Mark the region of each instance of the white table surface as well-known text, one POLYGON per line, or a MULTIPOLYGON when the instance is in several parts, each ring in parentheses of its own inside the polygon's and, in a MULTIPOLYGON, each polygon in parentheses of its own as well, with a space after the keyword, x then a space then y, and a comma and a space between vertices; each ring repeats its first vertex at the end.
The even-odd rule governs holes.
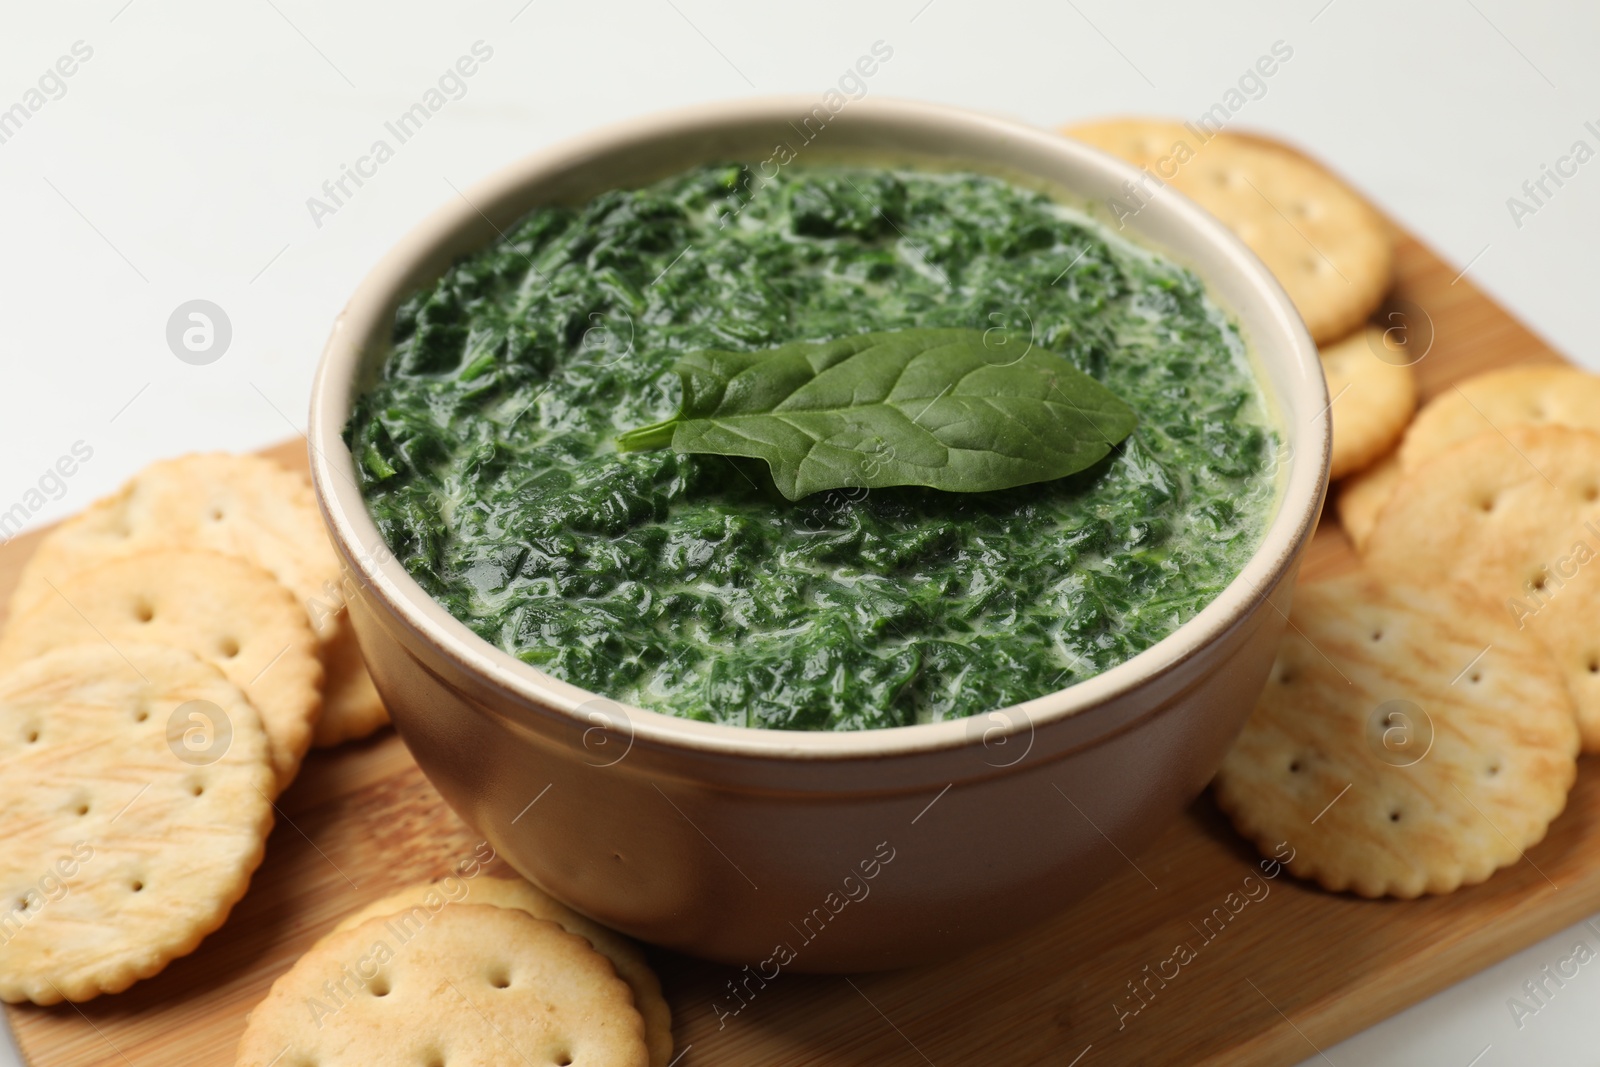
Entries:
MULTIPOLYGON (((201 448, 254 449, 302 429, 312 368, 334 315, 370 264, 421 216, 506 161, 592 125, 684 103, 758 93, 821 93, 878 40, 894 49, 867 92, 955 103, 1042 125, 1121 111, 1194 116, 1213 105, 1278 40, 1294 53, 1231 121, 1288 136, 1327 160, 1571 358, 1599 368, 1593 238, 1600 230, 1600 159, 1589 160, 1537 205, 1520 188, 1582 141, 1600 151, 1600 9, 1577 1, 1531 5, 1507 0, 1432 0, 1401 5, 1368 0, 1184 3, 827 0, 779 7, 722 0, 644 0, 619 6, 536 0, 338 5, 299 0, 100 0, 13 6, 0 33, 0 112, 18 102, 77 41, 93 52, 0 147, 0 368, 0 514, 22 501, 38 523, 75 511, 150 460, 201 448), (479 40, 494 52, 451 101, 333 215, 314 220, 307 204, 479 40), (234 333, 228 350, 207 366, 180 362, 166 344, 168 316, 192 298, 224 308, 234 333), (93 456, 42 501, 29 490, 77 443, 93 456), (1506 199, 1515 195, 1537 209, 1514 220, 1506 199)), ((1455 1067, 1596 1062, 1600 964, 1585 967, 1519 1028, 1506 1001, 1580 939, 1600 951, 1600 933, 1580 927, 1532 948, 1334 1048, 1304 1050, 1314 1063, 1455 1067)))

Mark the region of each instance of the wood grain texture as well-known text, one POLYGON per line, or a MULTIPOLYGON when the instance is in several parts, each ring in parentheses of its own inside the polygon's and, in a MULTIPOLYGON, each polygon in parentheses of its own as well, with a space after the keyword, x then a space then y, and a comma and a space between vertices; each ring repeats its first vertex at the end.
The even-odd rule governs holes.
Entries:
MULTIPOLYGON (((1291 1065, 1600 908, 1600 775, 1586 758, 1567 810, 1525 861, 1476 886, 1439 899, 1373 902, 1329 894, 1280 876, 1208 941, 1196 931, 1257 866, 1257 857, 1204 798, 1110 883, 1037 928, 943 966, 846 978, 781 974, 720 1025, 714 1005, 733 1008, 726 983, 742 977, 735 969, 658 953, 653 956, 674 1009, 681 1067, 745 1064, 940 1065, 984 1063, 1291 1065), (1200 946, 1194 957, 1121 1023, 1114 1005, 1135 1006, 1128 983, 1142 981, 1182 940, 1200 946)), ((265 862, 229 923, 190 956, 124 994, 76 1006, 10 1009, 21 1044, 35 1066, 81 1065, 182 1067, 230 1063, 249 1009, 296 957, 347 913, 412 881, 443 874, 472 854, 479 838, 443 804, 391 730, 369 741, 313 754, 283 798, 265 862)), ((1431 318, 1436 337, 1417 369, 1424 398, 1466 375, 1515 363, 1557 361, 1555 353, 1420 244, 1400 235, 1398 296, 1431 318)), ((1347 568, 1354 559, 1330 512, 1321 524, 1302 573, 1311 579, 1347 568)), ((0 596, 7 591, 36 536, 0 548, 0 596)), ((1018 813, 1050 834, 1055 813, 1018 813)), ((938 834, 939 809, 934 806, 915 830, 938 834)), ((290 462, 303 464, 302 443, 274 450, 290 462)))

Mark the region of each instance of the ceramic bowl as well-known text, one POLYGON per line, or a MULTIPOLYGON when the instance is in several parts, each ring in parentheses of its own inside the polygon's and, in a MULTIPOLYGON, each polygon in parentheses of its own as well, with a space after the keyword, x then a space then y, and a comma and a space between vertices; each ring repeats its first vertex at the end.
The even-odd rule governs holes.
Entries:
POLYGON ((1114 222, 1106 206, 1139 174, 1114 158, 1046 131, 931 104, 860 99, 833 114, 810 98, 717 103, 608 128, 531 155, 448 203, 378 263, 337 320, 315 380, 309 434, 315 490, 348 577, 349 612, 375 682, 412 754, 447 802, 525 876, 579 911, 642 940, 738 965, 811 971, 875 970, 941 959, 1038 921, 1119 871, 1205 787, 1263 687, 1286 616, 1290 589, 1323 502, 1330 434, 1327 399, 1317 354, 1286 294, 1254 255, 1203 210, 1167 189, 1114 222), (965 720, 859 732, 773 732, 690 721, 618 704, 553 678, 483 641, 431 599, 388 553, 364 505, 342 431, 353 403, 383 365, 397 303, 461 256, 488 245, 533 207, 582 203, 605 189, 635 187, 708 161, 763 161, 789 145, 796 164, 853 161, 975 169, 1046 187, 1197 272, 1245 335, 1282 434, 1280 492, 1257 552, 1215 601, 1157 645, 1101 675, 1026 703, 965 720))

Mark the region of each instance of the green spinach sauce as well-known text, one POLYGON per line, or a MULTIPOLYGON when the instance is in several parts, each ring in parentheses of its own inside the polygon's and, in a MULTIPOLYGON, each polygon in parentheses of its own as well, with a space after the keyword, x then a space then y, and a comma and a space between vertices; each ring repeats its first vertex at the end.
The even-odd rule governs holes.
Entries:
POLYGON ((607 192, 583 207, 535 210, 494 246, 461 261, 398 309, 391 356, 346 428, 370 511, 391 551, 430 594, 486 640, 563 680, 627 703, 706 721, 784 729, 863 729, 962 717, 1038 697, 1112 667, 1161 640, 1215 598, 1257 545, 1273 501, 1273 434, 1239 337, 1193 275, 1124 241, 1049 197, 985 175, 858 167, 790 167, 770 179, 729 164, 703 167, 637 190, 607 192), (674 360, 702 347, 747 350, 911 326, 1005 327, 1102 381, 1138 412, 1139 428, 1101 464, 1069 478, 988 494, 957 494, 917 488, 826 492, 788 503, 761 462, 663 452, 617 453, 615 434, 670 416, 678 407, 674 360))

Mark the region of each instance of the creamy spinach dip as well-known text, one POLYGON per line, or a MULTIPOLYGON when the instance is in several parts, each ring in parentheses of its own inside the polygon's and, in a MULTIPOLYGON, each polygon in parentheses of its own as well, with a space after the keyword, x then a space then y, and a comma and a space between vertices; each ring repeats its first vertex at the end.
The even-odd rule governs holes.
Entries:
POLYGON ((623 702, 691 718, 752 727, 851 730, 963 717, 1037 697, 1111 668, 1162 639, 1212 601, 1256 548, 1272 505, 1274 435, 1239 336, 1192 273, 1140 249, 1050 197, 986 175, 866 167, 790 166, 771 179, 740 165, 707 166, 636 190, 607 192, 581 208, 542 208, 405 302, 395 317, 392 354, 346 428, 370 512, 388 546, 426 591, 486 640, 561 679, 623 702), (907 327, 1009 328, 1005 338, 1053 353, 1105 384, 1137 412, 1138 428, 1100 464, 1067 478, 984 494, 914 488, 830 491, 787 502, 760 461, 659 451, 618 453, 616 434, 672 416, 679 396, 673 362, 691 349, 751 350, 907 327))

